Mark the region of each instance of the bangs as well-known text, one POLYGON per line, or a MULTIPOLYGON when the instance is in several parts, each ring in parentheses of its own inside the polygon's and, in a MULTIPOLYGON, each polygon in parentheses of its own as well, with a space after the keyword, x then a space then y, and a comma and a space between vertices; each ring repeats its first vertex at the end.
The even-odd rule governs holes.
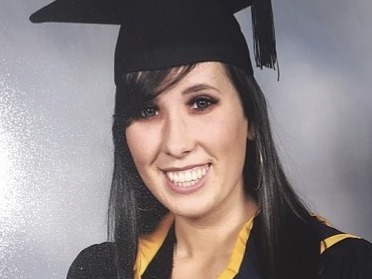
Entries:
POLYGON ((122 79, 116 90, 115 115, 117 117, 123 118, 127 127, 133 120, 138 119, 141 111, 145 104, 146 104, 163 92, 180 82, 197 64, 190 64, 188 65, 158 70, 144 71, 130 73, 126 74, 122 79))

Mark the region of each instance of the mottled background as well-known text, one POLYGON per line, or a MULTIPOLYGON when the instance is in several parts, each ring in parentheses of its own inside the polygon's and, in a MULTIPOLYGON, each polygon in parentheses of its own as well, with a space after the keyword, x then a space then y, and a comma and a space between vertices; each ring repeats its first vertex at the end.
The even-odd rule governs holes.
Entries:
MULTIPOLYGON (((112 147, 110 129, 114 96, 113 73, 113 54, 118 28, 110 26, 59 24, 31 25, 27 17, 50 0, 0 0, 0 278, 64 278, 70 263, 81 249, 91 244, 104 241, 106 236, 105 226, 107 201, 112 167, 112 147)), ((276 81, 276 72, 256 70, 256 75, 268 97, 274 130, 285 165, 296 188, 312 209, 328 218, 339 228, 372 240, 372 124, 372 32, 372 2, 368 0, 284 0, 275 2, 280 72, 280 82, 276 81)), ((247 10, 238 14, 249 34, 247 10)))

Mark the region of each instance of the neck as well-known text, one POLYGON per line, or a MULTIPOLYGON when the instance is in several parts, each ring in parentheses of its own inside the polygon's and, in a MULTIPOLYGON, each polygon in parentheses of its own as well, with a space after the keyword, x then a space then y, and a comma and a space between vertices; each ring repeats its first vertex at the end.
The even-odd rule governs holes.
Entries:
POLYGON ((248 198, 244 200, 244 202, 237 206, 235 206, 233 210, 221 210, 210 215, 198 218, 190 218, 179 216, 175 216, 175 230, 177 242, 177 256, 183 258, 194 258, 200 255, 204 258, 206 254, 218 256, 222 253, 230 253, 234 246, 237 237, 240 231, 246 222, 256 214, 257 210, 257 205, 252 199, 248 198))

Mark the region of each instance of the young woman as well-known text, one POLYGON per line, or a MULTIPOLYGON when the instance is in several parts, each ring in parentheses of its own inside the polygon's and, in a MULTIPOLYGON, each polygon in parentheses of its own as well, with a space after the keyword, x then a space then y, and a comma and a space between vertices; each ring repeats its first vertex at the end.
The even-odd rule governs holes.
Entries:
MULTIPOLYGON (((317 217, 311 215, 289 185, 279 161, 271 135, 265 99, 254 78, 248 48, 233 13, 251 4, 251 1, 203 0, 112 1, 108 4, 97 1, 75 1, 59 0, 38 12, 30 19, 36 22, 53 21, 121 24, 115 56, 115 80, 117 88, 113 128, 115 162, 109 209, 109 234, 111 242, 91 246, 81 252, 70 268, 67 278, 218 278, 222 279, 235 278, 259 279, 316 278, 328 279, 355 278, 363 279, 372 278, 372 248, 368 242, 329 227, 317 217)), ((256 63, 260 66, 276 67, 275 41, 270 0, 255 1, 252 6, 254 26, 256 63)))

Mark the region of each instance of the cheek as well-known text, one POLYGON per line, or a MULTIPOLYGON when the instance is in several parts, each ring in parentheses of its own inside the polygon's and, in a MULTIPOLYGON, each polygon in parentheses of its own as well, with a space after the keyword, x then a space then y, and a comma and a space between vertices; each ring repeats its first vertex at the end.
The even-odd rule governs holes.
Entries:
POLYGON ((150 147, 148 143, 147 137, 147 133, 144 133, 141 128, 133 124, 127 128, 126 131, 126 138, 129 150, 131 154, 136 166, 138 170, 140 170, 142 165, 144 165, 148 156, 149 151, 150 147))
POLYGON ((202 141, 206 143, 208 142, 212 145, 220 149, 225 150, 239 149, 246 144, 248 137, 248 121, 243 117, 226 117, 226 113, 221 117, 213 118, 209 121, 205 121, 202 126, 204 127, 199 126, 197 129, 198 133, 202 139, 202 141))
POLYGON ((154 174, 154 163, 158 157, 161 143, 160 129, 156 126, 152 127, 148 125, 143 125, 143 123, 134 123, 126 129, 126 136, 128 147, 134 162, 135 166, 146 185, 149 185, 149 183, 154 174))
POLYGON ((229 125, 224 126, 225 129, 219 130, 215 136, 217 145, 220 146, 220 152, 229 159, 226 163, 229 164, 234 165, 234 163, 238 165, 243 165, 245 159, 247 140, 247 126, 246 122, 238 123, 234 122, 232 123, 228 123, 229 125))
POLYGON ((204 147, 215 159, 220 168, 229 173, 231 179, 240 177, 244 166, 248 136, 248 122, 243 115, 224 114, 220 117, 215 118, 208 123, 210 124, 203 127, 199 127, 200 139, 204 147))

